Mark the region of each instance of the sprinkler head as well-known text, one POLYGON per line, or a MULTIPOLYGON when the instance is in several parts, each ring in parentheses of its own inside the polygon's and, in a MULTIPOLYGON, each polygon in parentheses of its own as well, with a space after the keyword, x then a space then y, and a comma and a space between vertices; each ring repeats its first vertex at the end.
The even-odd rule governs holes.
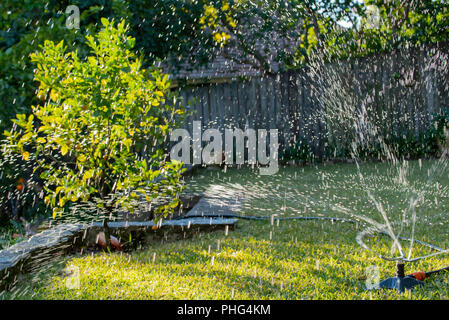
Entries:
POLYGON ((424 286, 424 282, 415 279, 415 278, 411 276, 407 276, 402 278, 396 277, 392 277, 382 281, 378 284, 379 289, 380 288, 391 289, 399 290, 399 291, 404 293, 405 289, 412 290, 416 286, 424 286))
POLYGON ((424 286, 424 282, 416 279, 412 275, 405 276, 404 269, 404 262, 398 262, 396 266, 396 276, 387 279, 380 282, 375 288, 394 289, 404 293, 405 289, 412 290, 416 286, 424 286))

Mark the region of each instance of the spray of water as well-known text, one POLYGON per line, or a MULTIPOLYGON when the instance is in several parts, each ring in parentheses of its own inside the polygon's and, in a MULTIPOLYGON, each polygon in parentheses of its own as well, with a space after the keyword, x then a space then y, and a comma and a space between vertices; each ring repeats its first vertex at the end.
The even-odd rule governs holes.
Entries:
MULTIPOLYGON (((412 50, 404 50, 403 54, 392 58, 393 71, 403 75, 403 83, 388 78, 392 69, 387 69, 388 60, 384 57, 384 66, 374 57, 353 65, 363 70, 351 70, 347 61, 340 61, 327 65, 319 56, 312 60, 309 71, 311 77, 315 78, 318 85, 315 89, 318 100, 326 107, 315 115, 326 119, 329 141, 337 149, 347 147, 356 165, 357 174, 370 202, 383 220, 380 224, 364 219, 370 227, 359 235, 375 232, 386 232, 392 239, 391 255, 398 251, 397 260, 412 260, 417 219, 426 218, 419 215, 421 204, 432 195, 432 188, 438 179, 447 175, 448 162, 447 158, 448 148, 443 146, 440 157, 428 170, 426 182, 417 190, 408 179, 410 175, 409 160, 399 157, 387 141, 393 135, 405 136, 419 133, 420 128, 432 126, 430 111, 424 103, 407 94, 410 90, 409 83, 413 81, 416 66, 397 66, 397 59, 412 59, 412 50), (392 214, 390 209, 384 207, 381 196, 376 196, 366 181, 360 162, 363 157, 360 152, 376 145, 378 159, 386 163, 392 171, 394 184, 406 192, 405 199, 408 203, 408 207, 404 208, 399 219, 392 214), (361 92, 360 88, 369 84, 371 79, 361 78, 361 73, 383 77, 383 87, 361 92), (410 240, 407 256, 399 239, 407 229, 410 240), (393 99, 402 94, 403 100, 393 99), (395 90, 395 94, 391 100, 390 92, 395 90), (383 70, 375 70, 381 65, 383 70)), ((425 85, 427 90, 431 90, 434 73, 445 74, 447 70, 447 53, 437 51, 427 57, 427 65, 420 73, 429 77, 425 79, 425 84, 415 82, 413 90, 423 90, 421 86, 425 85)))

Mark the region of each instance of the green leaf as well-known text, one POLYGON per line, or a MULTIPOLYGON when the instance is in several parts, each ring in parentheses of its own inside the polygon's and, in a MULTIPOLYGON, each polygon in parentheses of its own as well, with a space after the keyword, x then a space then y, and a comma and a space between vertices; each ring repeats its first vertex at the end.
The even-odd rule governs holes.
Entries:
POLYGON ((83 176, 82 180, 85 181, 93 177, 94 173, 94 171, 95 170, 91 169, 87 171, 83 174, 83 176))
POLYGON ((104 27, 108 27, 109 26, 109 22, 106 18, 102 17, 101 20, 101 22, 104 27))
POLYGON ((61 153, 63 156, 67 154, 69 150, 68 146, 64 144, 62 145, 61 146, 61 153))

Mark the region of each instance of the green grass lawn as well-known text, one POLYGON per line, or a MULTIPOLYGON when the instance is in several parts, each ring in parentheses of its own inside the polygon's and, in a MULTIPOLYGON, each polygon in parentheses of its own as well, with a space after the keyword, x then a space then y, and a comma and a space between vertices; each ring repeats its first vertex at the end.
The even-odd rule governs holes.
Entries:
MULTIPOLYGON (((362 223, 356 224, 326 221, 249 221, 239 220, 235 230, 196 234, 191 238, 173 242, 153 243, 142 249, 129 253, 118 253, 68 257, 58 260, 40 272, 23 277, 21 284, 12 293, 3 293, 3 298, 78 299, 408 299, 445 299, 449 297, 449 274, 442 274, 426 279, 426 286, 404 294, 392 291, 365 291, 366 277, 376 275, 367 269, 377 270, 381 280, 394 275, 395 264, 381 259, 374 253, 361 248, 355 241, 356 234, 366 226, 362 223), (80 275, 79 289, 67 289, 65 276, 62 270, 66 267, 77 267, 80 275)), ((406 171, 384 164, 365 164, 360 167, 365 181, 361 181, 355 165, 348 164, 311 167, 285 167, 276 176, 259 176, 256 170, 245 169, 221 171, 203 170, 187 181, 190 191, 203 191, 214 185, 224 186, 228 190, 245 190, 246 199, 242 211, 245 215, 320 216, 354 218, 354 213, 362 218, 368 217, 378 222, 384 221, 376 206, 385 210, 396 233, 410 238, 413 224, 411 215, 404 215, 413 195, 422 193, 425 197, 416 206, 416 238, 449 249, 448 232, 449 201, 448 196, 449 177, 445 169, 439 168, 434 180, 428 183, 428 173, 435 161, 415 162, 408 163, 406 171), (373 202, 368 195, 367 189, 372 195, 373 202)), ((442 255, 406 265, 406 272, 431 270, 449 265, 449 255, 442 255)), ((375 236, 366 241, 377 254, 391 255, 391 239, 385 236, 375 236)), ((427 248, 414 244, 412 257, 431 252, 427 248)), ((408 243, 403 242, 404 250, 408 254, 408 243)))

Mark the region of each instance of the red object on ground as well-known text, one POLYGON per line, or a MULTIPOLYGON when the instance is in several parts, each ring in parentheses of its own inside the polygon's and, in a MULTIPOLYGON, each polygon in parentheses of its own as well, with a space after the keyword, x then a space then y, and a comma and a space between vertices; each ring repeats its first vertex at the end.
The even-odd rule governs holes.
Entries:
POLYGON ((423 281, 426 277, 425 273, 421 271, 417 271, 419 272, 412 273, 411 276, 412 276, 416 279, 420 281, 423 281))
MULTIPOLYGON (((104 249, 106 249, 106 240, 104 232, 100 232, 97 236, 96 243, 99 245, 104 249)), ((115 237, 114 236, 110 236, 110 243, 113 248, 120 251, 122 249, 120 241, 115 237)))

